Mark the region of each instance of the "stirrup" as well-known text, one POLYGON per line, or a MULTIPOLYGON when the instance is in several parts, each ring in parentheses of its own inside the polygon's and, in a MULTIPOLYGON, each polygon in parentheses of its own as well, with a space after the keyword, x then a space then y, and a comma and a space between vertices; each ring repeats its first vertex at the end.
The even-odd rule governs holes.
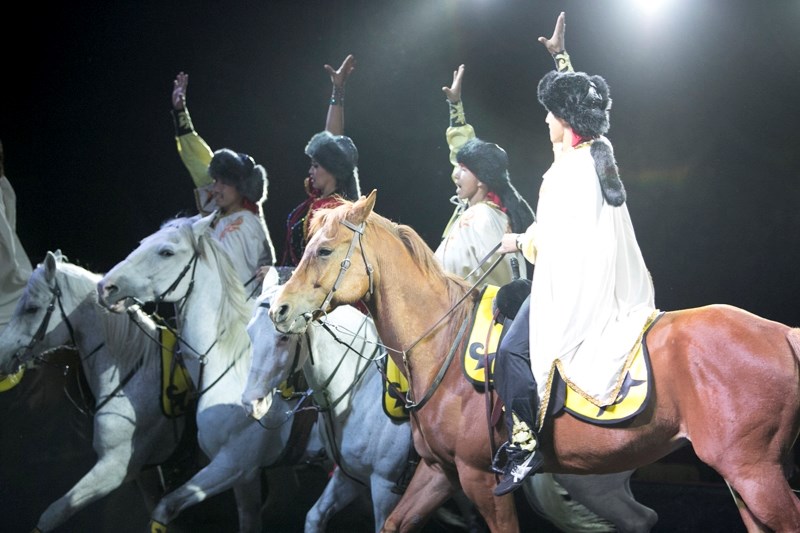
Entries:
POLYGON ((506 441, 499 447, 494 456, 492 462, 491 466, 491 470, 495 473, 499 475, 504 475, 505 471, 504 467, 499 467, 498 465, 500 458, 500 454, 505 451, 510 444, 510 442, 506 441))

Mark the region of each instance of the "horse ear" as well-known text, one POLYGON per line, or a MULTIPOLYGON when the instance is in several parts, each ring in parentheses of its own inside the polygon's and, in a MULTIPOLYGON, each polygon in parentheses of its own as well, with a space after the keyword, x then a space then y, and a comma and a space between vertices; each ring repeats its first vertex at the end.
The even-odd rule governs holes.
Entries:
POLYGON ((194 222, 192 226, 194 234, 196 239, 199 240, 202 236, 209 228, 211 224, 214 219, 215 213, 205 216, 194 222))
MULTIPOLYGON (((45 272, 45 277, 48 282, 52 281, 55 278, 58 259, 54 253, 48 251, 45 258, 44 262, 45 272)), ((59 255, 60 258, 60 251, 56 251, 59 255)))
POLYGON ((354 204, 347 216, 348 220, 356 224, 360 224, 365 221, 373 210, 376 200, 377 190, 373 189, 371 193, 367 197, 361 196, 354 204))

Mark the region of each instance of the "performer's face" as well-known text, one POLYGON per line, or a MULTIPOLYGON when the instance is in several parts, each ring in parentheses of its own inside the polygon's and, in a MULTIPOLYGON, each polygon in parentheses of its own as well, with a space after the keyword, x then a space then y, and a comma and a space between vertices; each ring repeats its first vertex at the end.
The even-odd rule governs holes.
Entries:
POLYGON ((321 192, 322 196, 327 196, 333 193, 336 188, 336 178, 316 161, 313 158, 309 170, 309 175, 311 179, 311 185, 321 192))
POLYGON ((550 137, 550 141, 553 143, 559 143, 563 142, 565 131, 565 125, 564 121, 554 116, 552 112, 548 112, 545 120, 549 127, 550 137))
POLYGON ((459 167, 459 172, 456 181, 457 192, 456 192, 459 199, 469 201, 478 192, 480 183, 477 177, 464 165, 460 164, 459 167))
POLYGON ((224 215, 225 214, 240 208, 243 202, 243 197, 234 186, 227 184, 220 180, 215 179, 213 185, 213 191, 217 205, 224 215))

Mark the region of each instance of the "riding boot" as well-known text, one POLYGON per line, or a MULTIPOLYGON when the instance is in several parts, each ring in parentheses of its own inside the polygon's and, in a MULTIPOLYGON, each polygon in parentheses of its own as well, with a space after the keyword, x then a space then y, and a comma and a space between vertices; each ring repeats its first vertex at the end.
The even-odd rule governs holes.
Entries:
POLYGON ((538 391, 530 366, 529 343, 529 309, 530 297, 523 303, 511 324, 506 327, 506 333, 501 342, 495 362, 494 380, 496 389, 505 406, 505 421, 510 439, 497 450, 492 466, 493 470, 502 475, 494 494, 499 496, 517 489, 528 475, 537 471, 543 465, 543 456, 538 450, 538 437, 534 429, 538 408, 538 391), (500 461, 502 454, 507 459, 501 468, 500 461))

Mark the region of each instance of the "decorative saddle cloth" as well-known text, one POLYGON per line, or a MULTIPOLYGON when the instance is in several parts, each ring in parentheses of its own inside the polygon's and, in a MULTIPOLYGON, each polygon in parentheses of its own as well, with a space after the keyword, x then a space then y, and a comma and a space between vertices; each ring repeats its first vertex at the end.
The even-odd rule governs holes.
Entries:
POLYGON ((161 392, 160 403, 163 414, 167 417, 172 418, 182 416, 188 411, 191 399, 191 392, 193 388, 191 378, 186 368, 179 359, 175 357, 175 347, 177 339, 173 332, 165 328, 159 328, 160 335, 161 355, 161 392))
MULTIPOLYGON (((559 377, 558 382, 551 389, 552 398, 548 405, 550 414, 554 414, 563 409, 580 419, 591 423, 606 424, 618 423, 633 417, 643 410, 650 396, 650 384, 652 380, 649 357, 643 334, 642 340, 626 373, 617 398, 613 404, 600 408, 584 397, 559 377)), ((462 369, 466 379, 472 383, 479 392, 484 392, 488 366, 489 386, 494 385, 492 380, 496 352, 504 333, 504 326, 496 321, 493 300, 499 288, 488 285, 483 290, 479 303, 475 308, 473 322, 468 342, 462 358, 462 369)), ((644 326, 645 334, 655 321, 650 321, 644 326)))

